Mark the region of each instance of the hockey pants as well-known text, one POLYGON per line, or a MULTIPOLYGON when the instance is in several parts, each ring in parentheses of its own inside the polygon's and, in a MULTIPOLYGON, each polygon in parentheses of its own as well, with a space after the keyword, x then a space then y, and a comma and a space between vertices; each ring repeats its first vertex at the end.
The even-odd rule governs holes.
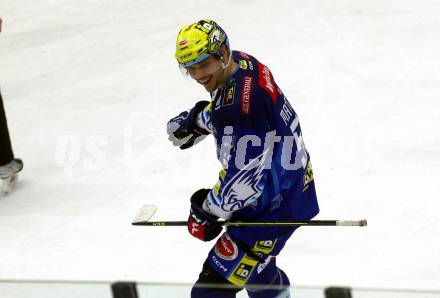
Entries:
MULTIPOLYGON (((289 289, 290 283, 286 274, 276 266, 275 257, 259 275, 244 287, 247 291, 250 298, 290 298, 289 289)), ((243 288, 235 286, 214 270, 210 264, 206 261, 196 283, 192 289, 191 294, 191 298, 234 298, 238 292, 242 290, 243 288)))

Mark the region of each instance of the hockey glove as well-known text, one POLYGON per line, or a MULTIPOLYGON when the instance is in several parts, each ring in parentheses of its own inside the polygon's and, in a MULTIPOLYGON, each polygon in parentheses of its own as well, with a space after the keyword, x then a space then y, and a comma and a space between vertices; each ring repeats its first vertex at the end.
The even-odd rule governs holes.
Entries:
POLYGON ((199 101, 191 110, 180 113, 178 116, 170 120, 167 124, 167 133, 169 136, 169 140, 172 141, 173 145, 181 148, 179 149, 186 149, 191 147, 202 140, 204 136, 210 133, 204 129, 200 128, 196 123, 198 114, 210 103, 207 101, 199 101))
POLYGON ((188 230, 191 235, 203 241, 209 241, 217 237, 221 233, 222 229, 222 225, 217 223, 218 217, 212 215, 205 211, 202 207, 203 203, 211 189, 200 189, 193 194, 191 198, 191 205, 190 214, 188 220, 188 230))

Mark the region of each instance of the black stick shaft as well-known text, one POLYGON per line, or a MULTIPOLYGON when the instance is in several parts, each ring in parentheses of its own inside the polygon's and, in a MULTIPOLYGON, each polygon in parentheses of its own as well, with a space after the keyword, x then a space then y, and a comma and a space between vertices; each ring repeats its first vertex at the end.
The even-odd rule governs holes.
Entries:
MULTIPOLYGON (((367 220, 311 220, 309 221, 251 221, 247 222, 235 221, 218 221, 221 225, 226 226, 263 226, 267 227, 274 226, 367 226, 367 220)), ((135 222, 131 225, 148 226, 187 226, 187 221, 146 221, 144 222, 135 222)))

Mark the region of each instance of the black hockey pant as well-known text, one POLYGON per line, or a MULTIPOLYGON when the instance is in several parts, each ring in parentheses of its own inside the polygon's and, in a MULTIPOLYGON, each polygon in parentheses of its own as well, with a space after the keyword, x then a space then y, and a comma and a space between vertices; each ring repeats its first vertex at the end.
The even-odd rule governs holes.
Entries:
POLYGON ((14 156, 12 148, 9 134, 4 106, 2 97, 0 92, 0 166, 7 164, 14 158, 14 156))

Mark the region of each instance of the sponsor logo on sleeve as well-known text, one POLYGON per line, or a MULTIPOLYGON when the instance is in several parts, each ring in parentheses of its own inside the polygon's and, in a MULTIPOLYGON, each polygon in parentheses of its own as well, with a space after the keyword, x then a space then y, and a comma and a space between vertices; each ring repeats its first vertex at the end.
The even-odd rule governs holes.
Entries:
POLYGON ((259 74, 259 85, 269 93, 274 103, 276 102, 277 94, 278 89, 276 89, 273 77, 268 67, 260 63, 258 64, 259 74))
POLYGON ((252 77, 248 76, 246 76, 244 77, 243 86, 241 100, 241 113, 244 114, 249 114, 250 110, 250 98, 252 90, 252 81, 253 81, 252 77))

